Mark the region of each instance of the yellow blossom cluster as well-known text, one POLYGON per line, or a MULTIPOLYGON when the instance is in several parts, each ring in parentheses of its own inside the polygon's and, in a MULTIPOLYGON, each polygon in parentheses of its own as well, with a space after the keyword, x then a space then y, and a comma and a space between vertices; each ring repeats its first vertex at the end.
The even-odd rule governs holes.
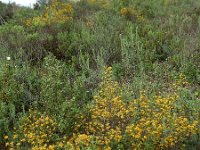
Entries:
MULTIPOLYGON (((94 103, 91 108, 90 110, 91 116, 89 119, 89 121, 85 123, 84 133, 84 137, 87 138, 83 141, 86 141, 87 145, 91 145, 91 139, 93 139, 96 143, 97 148, 104 149, 110 149, 110 145, 112 141, 120 142, 125 131, 126 126, 129 118, 129 112, 126 105, 122 100, 121 98, 122 92, 118 83, 113 81, 112 78, 112 69, 113 68, 109 67, 104 69, 104 74, 102 77, 102 81, 99 86, 99 90, 95 97, 94 98, 94 103)), ((78 138, 79 140, 80 138, 80 134, 78 138)), ((76 138, 75 141, 77 141, 76 138)))
POLYGON ((21 124, 16 128, 15 126, 13 135, 9 137, 4 135, 4 139, 7 140, 6 147, 7 147, 11 150, 24 148, 35 150, 47 150, 45 149, 53 150, 57 148, 62 148, 68 146, 66 141, 66 137, 63 137, 62 140, 55 142, 55 134, 58 127, 57 123, 51 118, 48 115, 44 114, 43 115, 36 111, 30 110, 29 112, 29 116, 22 118, 22 124, 21 124))
POLYGON ((173 85, 175 90, 177 90, 181 87, 184 87, 189 85, 189 82, 187 80, 185 75, 181 73, 179 76, 179 78, 173 85))
POLYGON ((140 11, 133 6, 128 6, 130 7, 124 7, 120 9, 120 14, 128 18, 128 19, 137 21, 141 23, 144 23, 146 21, 144 17, 140 11))
MULTIPOLYGON (((75 137, 88 144, 83 145, 86 147, 90 145, 92 139, 96 142, 97 148, 99 147, 102 149, 111 148, 112 142, 121 142, 123 138, 126 134, 129 137, 128 140, 132 145, 133 149, 145 149, 149 143, 155 146, 159 149, 168 149, 174 146, 181 148, 183 141, 195 134, 197 134, 199 126, 198 125, 198 116, 190 116, 186 115, 185 110, 180 106, 179 101, 181 100, 178 95, 176 90, 172 93, 166 96, 156 96, 150 99, 146 96, 145 91, 142 91, 139 98, 131 101, 127 103, 122 100, 122 94, 123 90, 118 83, 112 80, 112 67, 106 68, 102 77, 102 81, 100 84, 98 93, 94 97, 94 103, 90 110, 91 116, 84 125, 78 125, 81 126, 85 126, 78 132, 84 132, 84 134, 74 136, 74 141, 79 141, 75 137)), ((185 82, 185 78, 181 74, 181 78, 177 83, 185 82)), ((77 144, 81 142, 77 142, 77 144)))
POLYGON ((195 113, 191 116, 187 114, 182 103, 180 103, 181 99, 178 95, 178 88, 188 85, 186 78, 182 73, 179 78, 173 85, 173 92, 164 97, 162 96, 154 96, 153 99, 149 99, 145 94, 145 92, 141 92, 140 98, 135 100, 130 103, 129 107, 134 110, 129 109, 134 112, 134 118, 136 118, 134 123, 129 125, 126 129, 126 133, 132 138, 132 144, 133 148, 140 149, 145 148, 145 143, 151 141, 153 145, 162 149, 167 149, 172 148, 175 146, 181 148, 183 141, 190 137, 198 133, 199 125, 198 119, 198 115, 199 114, 195 113))
POLYGON ((65 3, 58 0, 52 0, 50 4, 46 8, 45 13, 40 16, 39 16, 26 20, 25 23, 28 26, 43 26, 55 24, 59 23, 63 23, 67 21, 72 20, 72 18, 73 8, 71 4, 65 3))
POLYGON ((193 118, 189 117, 185 115, 183 110, 176 106, 176 102, 178 101, 178 97, 175 93, 175 95, 171 95, 167 97, 163 97, 159 96, 153 98, 153 100, 149 100, 145 95, 141 95, 139 99, 132 101, 129 107, 136 109, 134 113, 135 114, 134 118, 137 118, 133 124, 128 125, 126 129, 126 133, 132 138, 132 144, 133 148, 140 149, 144 148, 145 144, 152 140, 152 144, 158 147, 163 148, 170 148, 178 144, 181 148, 182 145, 180 145, 184 140, 192 135, 197 133, 198 125, 198 121, 197 117, 193 116, 193 118))
POLYGON ((94 97, 95 103, 91 110, 91 120, 88 124, 88 131, 94 135, 99 144, 108 144, 113 140, 118 141, 118 143, 121 139, 127 122, 128 116, 129 111, 127 111, 127 107, 121 98, 122 92, 117 82, 112 81, 112 69, 113 68, 109 67, 105 69, 104 74, 102 78, 102 82, 100 84, 99 90, 98 94, 94 97))

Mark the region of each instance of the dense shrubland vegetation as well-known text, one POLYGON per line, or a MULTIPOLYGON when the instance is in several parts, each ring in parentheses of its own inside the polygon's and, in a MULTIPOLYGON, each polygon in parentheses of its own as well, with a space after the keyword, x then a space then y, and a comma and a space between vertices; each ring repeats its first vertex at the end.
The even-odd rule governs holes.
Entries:
POLYGON ((4 4, 0 2, 0 134, 0 149, 101 149, 198 149, 200 145, 200 34, 200 2, 191 0, 85 0, 76 1, 58 0, 40 0, 32 9, 11 4, 4 4))

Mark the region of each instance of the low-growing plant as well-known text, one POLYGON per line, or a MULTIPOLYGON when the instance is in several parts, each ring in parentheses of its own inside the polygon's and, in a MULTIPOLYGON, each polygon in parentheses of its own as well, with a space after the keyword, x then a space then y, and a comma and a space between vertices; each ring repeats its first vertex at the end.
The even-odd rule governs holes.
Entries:
MULTIPOLYGON (((124 141, 129 143, 130 147, 128 148, 139 149, 160 148, 158 149, 179 148, 184 147, 184 143, 188 138, 198 134, 199 122, 198 120, 199 116, 198 109, 187 108, 187 109, 183 106, 187 104, 178 95, 178 91, 180 87, 188 84, 184 76, 180 76, 180 80, 171 85, 174 90, 166 96, 154 96, 154 99, 149 99, 145 94, 145 92, 141 92, 140 97, 134 100, 130 100, 128 103, 122 99, 121 92, 122 94, 122 89, 117 82, 112 80, 112 67, 106 68, 100 84, 98 93, 94 97, 94 102, 91 106, 89 117, 83 115, 84 123, 77 126, 77 131, 78 133, 72 138, 76 145, 77 138, 84 136, 86 140, 83 147, 87 147, 93 143, 91 139, 95 140, 96 146, 104 149, 113 147, 117 143, 121 143, 125 137, 130 137, 124 141), (188 110, 194 113, 188 114, 188 110)), ((127 143, 124 143, 124 149, 127 143)))

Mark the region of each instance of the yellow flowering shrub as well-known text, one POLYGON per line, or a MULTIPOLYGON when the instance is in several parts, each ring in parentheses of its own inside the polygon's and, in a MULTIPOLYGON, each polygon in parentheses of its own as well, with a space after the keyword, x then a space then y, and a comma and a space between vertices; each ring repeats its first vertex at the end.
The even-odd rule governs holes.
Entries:
POLYGON ((58 140, 58 141, 55 140, 56 136, 56 132, 58 128, 58 125, 52 118, 45 114, 42 114, 36 111, 30 110, 29 112, 29 116, 25 117, 23 117, 21 121, 22 123, 18 126, 14 128, 14 132, 12 136, 7 136, 7 135, 3 138, 7 140, 6 146, 10 149, 18 149, 25 148, 35 150, 45 150, 47 149, 52 150, 58 148, 63 148, 64 146, 68 146, 68 144, 66 144, 66 137, 63 137, 62 140, 58 140))
MULTIPOLYGON (((84 131, 80 131, 85 133, 83 134, 85 135, 74 135, 74 141, 80 141, 80 136, 85 138, 84 141, 87 141, 84 146, 87 147, 89 144, 91 147, 91 138, 96 144, 97 148, 110 149, 110 144, 114 141, 119 142, 122 138, 122 137, 125 132, 126 126, 129 119, 129 111, 127 111, 127 107, 125 103, 122 101, 121 97, 122 91, 118 83, 112 80, 111 75, 112 77, 112 69, 113 68, 109 67, 105 69, 104 74, 102 77, 102 81, 99 86, 99 90, 95 97, 94 98, 94 103, 90 109, 91 117, 84 125, 84 131)), ((81 142, 76 143, 77 144, 81 142)))
POLYGON ((187 86, 188 83, 184 75, 180 74, 180 79, 172 85, 173 89, 168 95, 163 96, 159 95, 152 98, 151 99, 146 96, 145 91, 142 91, 139 98, 128 102, 123 101, 124 88, 120 84, 112 80, 112 68, 109 67, 104 70, 101 83, 100 82, 98 91, 94 97, 94 100, 90 106, 88 114, 84 114, 81 116, 82 122, 75 127, 74 131, 71 135, 62 137, 58 132, 59 125, 50 117, 46 114, 42 114, 36 111, 30 110, 29 116, 23 118, 20 125, 16 127, 13 136, 5 136, 3 139, 7 141, 6 146, 11 149, 20 149, 21 147, 35 150, 50 149, 48 150, 61 149, 79 150, 86 148, 105 149, 109 150, 114 149, 113 146, 122 143, 126 146, 128 144, 130 149, 146 149, 150 148, 155 149, 159 149, 184 148, 184 141, 186 141, 194 135, 197 135, 199 131, 199 113, 194 109, 190 110, 185 108, 178 93, 180 86, 187 86), (193 111, 193 113, 188 113, 188 111, 193 111))
POLYGON ((121 98, 122 92, 118 83, 113 81, 112 80, 111 75, 112 77, 112 68, 108 67, 105 71, 100 84, 99 91, 96 96, 94 96, 95 105, 91 108, 91 120, 88 124, 87 132, 94 135, 99 144, 108 144, 113 140, 118 141, 118 143, 121 139, 125 129, 127 121, 129 118, 129 111, 127 111, 127 107, 125 103, 123 102, 121 98))
MULTIPOLYGON (((177 93, 178 88, 174 88, 173 92, 166 96, 156 96, 152 99, 150 99, 146 96, 144 91, 141 93, 139 98, 128 103, 124 102, 122 99, 123 90, 118 83, 112 80, 112 68, 108 66, 105 70, 100 84, 98 93, 94 97, 94 103, 90 109, 91 117, 87 119, 84 125, 80 125, 77 127, 84 126, 84 128, 80 128, 80 130, 77 130, 78 134, 74 134, 74 144, 80 144, 80 141, 84 141, 86 147, 91 146, 91 138, 96 142, 97 148, 111 148, 112 142, 122 142, 123 139, 127 134, 129 143, 131 143, 133 149, 145 149, 147 144, 149 144, 160 149, 168 149, 174 146, 182 148, 182 142, 193 135, 197 134, 199 126, 198 125, 198 115, 191 116, 187 115, 185 111, 179 102, 181 100, 177 93)), ((180 79, 175 83, 176 87, 187 84, 183 75, 180 75, 180 79)))
MULTIPOLYGON (((156 96, 151 100, 146 96, 144 92, 142 92, 140 98, 135 100, 131 102, 129 106, 131 111, 133 111, 135 120, 133 124, 128 125, 126 129, 126 133, 132 138, 132 144, 133 148, 140 149, 145 147, 145 141, 147 144, 150 140, 153 145, 162 149, 167 149, 171 148, 175 146, 180 148, 183 147, 183 141, 194 135, 198 133, 199 125, 198 118, 198 114, 194 113, 191 117, 188 113, 187 115, 187 110, 183 109, 185 108, 182 103, 180 103, 181 100, 177 93, 178 93, 179 88, 188 85, 186 78, 183 74, 181 74, 178 81, 173 84, 174 88, 173 87, 173 92, 164 97, 162 96, 156 96)), ((194 111, 196 110, 191 110, 194 111)))
MULTIPOLYGON (((155 146, 162 148, 168 148, 172 147, 176 144, 180 144, 188 137, 192 135, 197 133, 198 126, 198 122, 197 117, 193 116, 186 116, 183 110, 176 106, 176 101, 178 101, 178 96, 176 95, 165 97, 158 96, 154 97, 154 101, 150 100, 143 94, 140 98, 132 102, 129 107, 136 109, 134 113, 137 120, 132 124, 128 125, 126 129, 126 133, 132 137, 132 142, 133 148, 139 149, 144 148, 144 143, 147 142, 152 141, 155 146)), ((180 147, 183 145, 179 145, 180 147)))
POLYGON ((72 20, 72 18, 73 8, 71 4, 65 3, 58 0, 53 0, 46 8, 45 13, 40 16, 39 16, 26 20, 25 23, 28 26, 43 26, 50 25, 54 24, 68 22, 66 21, 72 20))

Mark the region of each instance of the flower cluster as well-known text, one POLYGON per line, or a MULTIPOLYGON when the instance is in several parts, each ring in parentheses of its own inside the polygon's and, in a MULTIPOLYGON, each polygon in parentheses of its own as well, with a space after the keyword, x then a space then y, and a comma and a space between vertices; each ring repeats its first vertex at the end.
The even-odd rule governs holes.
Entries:
POLYGON ((178 96, 176 95, 171 95, 167 97, 156 96, 153 100, 148 99, 144 94, 138 99, 132 102, 129 107, 136 109, 135 115, 133 120, 135 120, 133 124, 128 125, 126 129, 126 133, 132 138, 132 142, 133 147, 139 149, 144 148, 145 143, 149 143, 149 141, 153 142, 152 145, 156 145, 157 147, 164 148, 172 148, 175 144, 181 147, 183 145, 180 145, 186 138, 192 135, 197 133, 198 125, 197 118, 190 116, 185 115, 183 110, 179 108, 176 104, 178 100, 178 96))
POLYGON ((189 84, 187 80, 185 75, 181 73, 179 76, 179 79, 173 84, 174 88, 174 89, 178 90, 180 87, 184 87, 189 85, 189 84))
MULTIPOLYGON (((166 96, 156 96, 150 99, 145 95, 145 91, 142 91, 139 98, 131 101, 128 103, 124 102, 122 99, 123 90, 118 83, 112 80, 112 68, 108 66, 105 70, 100 84, 98 93, 94 97, 94 102, 90 110, 91 117, 87 119, 84 125, 78 125, 83 127, 78 131, 85 134, 76 136, 77 138, 84 137, 84 139, 80 138, 88 144, 83 145, 86 147, 91 144, 91 139, 95 140, 97 147, 104 148, 102 149, 111 148, 112 142, 121 142, 125 136, 129 136, 128 140, 131 144, 133 149, 145 149, 147 145, 151 145, 155 146, 160 149, 168 149, 174 146, 182 148, 183 141, 190 137, 198 132, 198 116, 192 116, 186 115, 185 111, 179 102, 181 100, 178 95, 176 90, 172 93, 166 96)), ((178 81, 177 86, 181 83, 186 83, 185 78, 181 75, 181 79, 178 81)))
MULTIPOLYGON (((96 143, 97 148, 110 149, 110 146, 112 142, 120 142, 125 131, 126 126, 129 118, 129 111, 127 111, 127 107, 125 103, 122 101, 121 96, 122 91, 120 88, 119 84, 116 82, 112 81, 112 69, 113 68, 109 67, 105 69, 104 74, 102 77, 102 81, 100 84, 98 93, 94 97, 94 105, 93 103, 90 110, 91 116, 89 119, 89 121, 85 122, 84 127, 84 137, 88 140, 85 140, 85 144, 87 143, 88 144, 84 146, 89 146, 87 145, 91 144, 91 139, 93 139, 96 143)), ((80 139, 80 135, 79 134, 78 139, 80 139)), ((79 141, 76 138, 75 141, 79 141)))
POLYGON ((25 24, 28 26, 36 26, 38 25, 43 26, 55 24, 59 23, 63 23, 67 21, 72 20, 72 18, 73 8, 71 4, 65 3, 58 0, 54 0, 49 4, 51 5, 47 6, 45 11, 43 15, 26 20, 25 24))
MULTIPOLYGON (((180 147, 178 148, 184 147, 183 142, 193 135, 198 133, 199 126, 198 115, 197 113, 193 113, 193 115, 188 114, 185 108, 183 103, 181 103, 181 99, 178 94, 178 90, 182 87, 188 85, 185 75, 181 74, 178 79, 173 85, 173 91, 166 96, 155 96, 150 100, 145 94, 145 92, 141 92, 140 98, 135 100, 131 102, 129 106, 130 110, 134 115, 133 119, 133 123, 127 126, 126 132, 130 137, 133 148, 139 149, 143 149, 147 143, 155 146, 161 149, 169 149, 175 147, 180 147)), ((192 111, 196 110, 189 110, 192 111)))
POLYGON ((58 148, 63 148, 65 144, 65 146, 67 146, 66 141, 66 137, 63 137, 62 140, 55 141, 56 132, 58 127, 57 123, 51 118, 48 115, 44 114, 43 115, 36 111, 30 110, 29 112, 29 116, 21 118, 21 124, 18 126, 14 128, 14 132, 12 136, 4 136, 4 139, 7 140, 6 146, 10 149, 19 149, 23 147, 27 148, 27 149, 31 148, 33 150, 45 150, 47 149, 52 150, 58 148))

